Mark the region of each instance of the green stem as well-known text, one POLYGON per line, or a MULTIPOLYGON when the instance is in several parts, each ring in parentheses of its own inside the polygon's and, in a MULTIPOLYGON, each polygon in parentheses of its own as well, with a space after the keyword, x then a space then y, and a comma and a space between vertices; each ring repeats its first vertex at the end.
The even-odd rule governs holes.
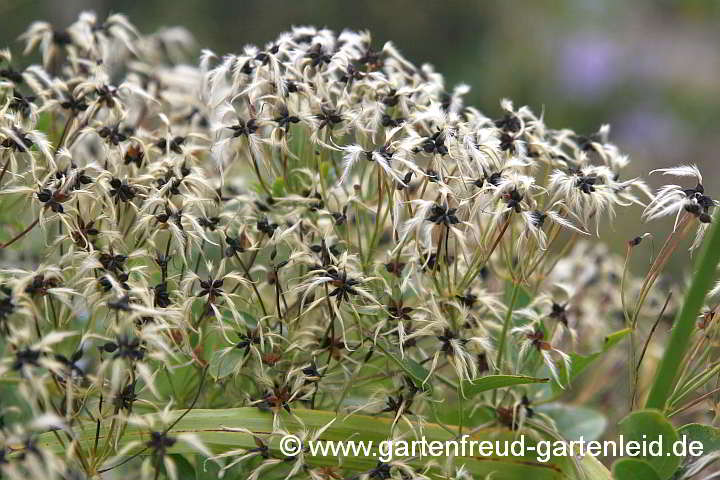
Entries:
POLYGON ((264 317, 267 317, 268 315, 264 302, 260 293, 255 283, 252 278, 248 267, 244 263, 237 252, 235 252, 235 256, 242 269, 244 273, 246 278, 250 284, 256 295, 260 304, 264 317))
POLYGON ((658 369, 646 404, 646 408, 664 409, 675 384, 675 380, 691 341, 696 322, 696 318, 702 306, 706 295, 712 284, 715 271, 720 260, 720 227, 717 220, 712 227, 709 236, 704 243, 703 249, 698 263, 699 267, 694 275, 683 305, 675 320, 670 339, 658 369))
POLYGON ((260 185, 265 192, 269 197, 272 197, 272 193, 270 189, 265 182, 264 178, 259 169, 259 167, 254 153, 250 147, 248 147, 248 151, 250 154, 251 161, 256 176, 258 180, 260 185))
POLYGON ((502 369, 502 363, 505 350, 506 339, 512 318, 512 316, 514 305, 518 295, 520 287, 519 282, 514 282, 513 287, 510 303, 509 303, 507 312, 505 317, 501 334, 499 341, 499 345, 497 354, 495 367, 499 374, 502 369))

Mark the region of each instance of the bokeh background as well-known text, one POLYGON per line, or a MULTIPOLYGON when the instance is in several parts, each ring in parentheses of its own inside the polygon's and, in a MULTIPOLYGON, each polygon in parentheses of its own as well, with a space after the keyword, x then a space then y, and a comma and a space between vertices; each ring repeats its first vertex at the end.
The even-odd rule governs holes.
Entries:
MULTIPOLYGON (((431 63, 446 76, 448 90, 461 81, 473 86, 467 100, 492 116, 499 114, 499 100, 504 96, 543 112, 550 126, 570 127, 581 133, 591 133, 604 123, 612 124, 611 139, 634 159, 630 174, 644 176, 654 188, 662 183, 660 178, 647 178, 648 170, 683 163, 697 163, 704 172, 707 192, 720 192, 717 161, 720 150, 720 0, 515 0, 511 1, 427 0, 143 0, 0 0, 0 44, 22 50, 17 38, 32 20, 44 19, 62 29, 74 20, 80 11, 90 9, 103 16, 109 12, 123 12, 144 32, 164 26, 184 25, 196 38, 198 51, 207 47, 218 53, 238 51, 245 43, 267 43, 292 25, 312 24, 336 29, 370 29, 377 48, 390 39, 415 63, 431 63)), ((658 244, 673 222, 642 226, 638 212, 624 212, 614 228, 603 233, 616 250, 624 251, 624 241, 647 230, 655 233, 658 244)), ((686 255, 673 266, 676 272, 688 264, 686 255)))

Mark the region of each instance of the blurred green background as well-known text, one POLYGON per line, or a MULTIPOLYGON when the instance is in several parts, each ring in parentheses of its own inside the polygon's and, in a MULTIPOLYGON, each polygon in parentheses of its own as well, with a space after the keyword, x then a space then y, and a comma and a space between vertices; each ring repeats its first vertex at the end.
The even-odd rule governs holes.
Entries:
MULTIPOLYGON (((163 26, 184 25, 195 37, 199 48, 210 48, 217 53, 236 52, 246 43, 267 43, 292 25, 312 24, 336 29, 370 29, 377 49, 389 39, 415 63, 431 63, 446 76, 448 90, 461 81, 473 86, 467 100, 492 117, 499 115, 499 99, 505 97, 543 112, 549 126, 570 127, 581 133, 590 133, 604 123, 612 124, 611 139, 634 159, 628 175, 642 175, 656 188, 662 180, 646 176, 649 170, 682 163, 697 163, 704 172, 707 192, 719 192, 717 158, 720 147, 719 125, 720 101, 720 0, 518 0, 514 1, 410 0, 354 1, 324 0, 0 0, 0 44, 22 49, 16 39, 33 20, 46 20, 61 28, 72 22, 81 10, 94 10, 101 16, 111 12, 124 12, 138 28, 147 33, 163 26)), ((624 250, 624 241, 647 230, 662 236, 672 224, 672 219, 657 225, 640 225, 638 212, 621 212, 613 232, 605 232, 616 250, 624 250)))

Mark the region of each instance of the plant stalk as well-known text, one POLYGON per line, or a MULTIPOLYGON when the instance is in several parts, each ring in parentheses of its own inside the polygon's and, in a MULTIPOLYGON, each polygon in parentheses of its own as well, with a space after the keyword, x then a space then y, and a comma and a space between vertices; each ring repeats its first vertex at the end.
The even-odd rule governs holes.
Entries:
POLYGON ((668 344, 656 373, 651 390, 646 403, 646 408, 665 409, 669 397, 674 387, 678 372, 692 340, 692 336, 696 323, 696 318, 703 304, 706 295, 712 284, 717 266, 720 261, 720 223, 715 221, 704 244, 698 264, 698 268, 693 278, 681 309, 677 314, 668 344))

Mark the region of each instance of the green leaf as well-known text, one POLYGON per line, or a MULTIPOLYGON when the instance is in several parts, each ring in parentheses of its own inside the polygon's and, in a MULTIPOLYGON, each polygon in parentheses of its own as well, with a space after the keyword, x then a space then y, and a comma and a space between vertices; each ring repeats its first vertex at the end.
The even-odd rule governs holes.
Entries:
POLYGON ((416 387, 421 390, 426 391, 431 388, 431 384, 426 382, 430 372, 417 362, 409 358, 402 358, 398 353, 394 353, 385 348, 379 343, 375 344, 384 354, 401 368, 408 376, 416 387))
POLYGON ((234 348, 228 351, 226 350, 217 350, 212 353, 210 360, 208 373, 216 379, 220 379, 232 374, 238 365, 244 361, 244 351, 234 348))
MULTIPOLYGON (((216 453, 224 452, 234 449, 250 449, 256 447, 253 435, 267 437, 267 433, 273 430, 273 414, 252 407, 223 409, 197 409, 188 413, 175 426, 174 430, 191 433, 216 453), (222 430, 219 425, 230 427, 245 427, 251 434, 222 430)), ((500 457, 496 456, 480 458, 468 456, 462 458, 462 464, 472 478, 493 478, 499 480, 510 480, 521 478, 536 480, 611 480, 610 474, 594 457, 587 455, 579 462, 586 475, 577 474, 574 461, 565 457, 554 457, 545 463, 538 461, 534 452, 521 457, 500 457)), ((329 411, 293 409, 293 416, 281 411, 278 415, 289 432, 296 434, 304 430, 316 431, 332 422, 319 438, 324 441, 370 441, 377 442, 393 437, 393 418, 361 415, 344 416, 329 411)), ((517 432, 507 429, 500 429, 495 426, 473 432, 473 439, 504 442, 516 440, 517 432)), ((147 434, 146 428, 129 424, 116 446, 119 450, 133 441, 139 445, 126 453, 130 456, 142 447, 142 440, 147 434)), ((351 472, 367 472, 377 465, 377 457, 360 455, 343 458, 343 468, 351 472)), ((457 428, 450 432, 437 424, 424 422, 422 429, 427 441, 446 441, 457 437, 457 428)), ((94 423, 89 423, 76 429, 78 446, 87 449, 91 449, 95 439, 94 423)), ((65 447, 51 431, 38 436, 38 446, 57 453, 65 452, 65 447)), ((338 458, 318 456, 306 456, 306 462, 310 467, 337 465, 338 458)), ((172 454, 195 454, 187 442, 176 442, 168 451, 172 454)), ((419 427, 401 422, 394 426, 394 434, 406 436, 419 427)), ((279 436, 273 436, 268 444, 273 456, 279 456, 279 436)), ((196 457, 194 476, 185 478, 207 478, 198 476, 204 459, 196 457)), ((109 426, 104 422, 100 430, 100 441, 104 440, 109 432, 109 426)), ((428 459, 414 458, 409 464, 421 466, 427 463, 428 459)), ((169 419, 184 414, 184 409, 170 412, 169 419)), ((157 421, 159 414, 150 414, 147 419, 157 421)), ((113 464, 118 459, 110 459, 105 464, 113 464)))
MULTIPOLYGON (((583 355, 575 353, 570 354, 571 361, 570 368, 570 373, 569 377, 570 383, 586 370, 591 364, 601 357, 620 342, 626 336, 630 333, 631 329, 627 328, 613 333, 606 337, 602 349, 594 353, 587 355, 583 355)), ((558 364, 559 378, 565 378, 565 367, 563 363, 558 364)), ((556 393, 563 390, 554 381, 553 389, 556 393)))
MULTIPOLYGON (((217 480, 220 476, 220 466, 216 463, 212 461, 206 461, 206 459, 203 455, 195 454, 195 480, 217 480)), ((231 476, 225 475, 226 480, 233 477, 231 476)))
POLYGON ((180 479, 190 479, 195 477, 195 467, 186 459, 184 455, 180 454, 173 454, 169 455, 174 463, 177 470, 179 480, 180 479))
POLYGON ((323 161, 320 165, 320 175, 324 178, 328 178, 329 176, 330 169, 331 165, 328 161, 323 161))
POLYGON ((273 197, 285 197, 286 193, 285 182, 283 177, 278 177, 275 181, 272 186, 272 191, 273 197))
POLYGON ((197 371, 195 366, 191 365, 181 366, 176 366, 173 368, 164 368, 161 373, 155 377, 154 383, 162 398, 167 399, 176 398, 180 395, 184 395, 187 391, 187 388, 192 385, 193 380, 197 378, 197 371))
POLYGON ((616 480, 660 480, 660 478, 653 468, 646 461, 634 458, 624 458, 614 462, 612 469, 613 475, 616 480))
POLYGON ((245 320, 247 326, 251 328, 253 328, 257 327, 258 322, 256 317, 248 313, 243 311, 238 311, 239 315, 245 320))
POLYGON ((54 143, 60 139, 51 138, 50 132, 51 116, 49 112, 45 111, 38 114, 38 119, 36 124, 35 129, 47 134, 49 140, 54 143))
POLYGON ((579 406, 557 403, 542 405, 534 409, 537 411, 547 415, 553 419, 558 430, 564 439, 569 441, 578 440, 582 437, 586 442, 596 440, 603 434, 607 426, 607 419, 603 414, 595 410, 588 408, 579 406))
POLYGON ((627 328, 608 335, 605 339, 602 350, 586 356, 576 354, 571 356, 572 361, 571 366, 570 379, 572 380, 582 373, 589 365, 606 353, 621 341, 626 336, 630 333, 631 329, 627 328))
POLYGON ((688 440, 688 444, 693 441, 700 441, 703 445, 703 455, 705 455, 720 450, 720 429, 706 425, 696 424, 689 424, 679 428, 677 432, 679 437, 687 436, 688 440))
MULTIPOLYGON (((480 425, 497 420, 497 414, 494 408, 487 406, 478 406, 470 402, 466 402, 463 417, 465 425, 480 425)), ((437 421, 450 425, 459 425, 460 419, 460 408, 439 408, 437 421)))
MULTIPOLYGON (((531 303, 532 299, 531 295, 526 289, 519 285, 517 294, 514 305, 514 309, 521 309, 525 307, 531 303)), ((505 299, 506 303, 510 302, 512 295, 512 291, 514 287, 513 282, 509 281, 506 282, 505 295, 505 299)))
POLYGON ((683 459, 673 453, 673 444, 678 441, 679 437, 672 424, 658 410, 640 410, 632 413, 619 422, 618 427, 624 436, 625 444, 629 441, 646 442, 655 442, 661 439, 662 447, 662 452, 654 452, 652 444, 648 443, 648 456, 642 457, 655 471, 661 480, 667 480, 674 474, 683 459), (661 453, 654 456, 653 453, 661 453))
POLYGON ((462 389, 466 396, 472 396, 484 392, 492 390, 516 385, 542 383, 548 382, 549 378, 538 378, 526 376, 504 375, 489 375, 475 380, 462 382, 462 389))
MULTIPOLYGON (((249 313, 244 311, 237 311, 239 317, 244 321, 246 326, 251 329, 256 327, 258 322, 256 317, 249 313)), ((223 312, 223 318, 226 322, 233 323, 235 322, 233 315, 230 311, 223 312)))

